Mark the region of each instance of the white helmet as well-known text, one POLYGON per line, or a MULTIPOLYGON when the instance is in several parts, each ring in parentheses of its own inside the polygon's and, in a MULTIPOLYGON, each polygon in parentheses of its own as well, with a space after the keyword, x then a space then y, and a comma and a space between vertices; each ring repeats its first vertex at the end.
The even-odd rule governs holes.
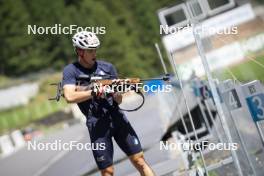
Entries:
POLYGON ((100 42, 96 35, 92 32, 84 31, 80 31, 82 32, 77 32, 72 38, 74 48, 75 47, 83 49, 95 49, 99 47, 100 46, 100 42))

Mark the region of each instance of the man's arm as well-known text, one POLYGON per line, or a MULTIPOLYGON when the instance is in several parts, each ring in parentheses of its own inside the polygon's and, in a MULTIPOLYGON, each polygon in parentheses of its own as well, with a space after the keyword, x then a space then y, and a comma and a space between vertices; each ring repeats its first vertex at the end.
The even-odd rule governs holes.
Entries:
POLYGON ((69 65, 65 67, 63 71, 63 77, 62 81, 63 85, 63 89, 64 97, 68 104, 69 103, 79 103, 87 100, 92 98, 93 97, 91 94, 92 90, 80 90, 79 87, 76 86, 76 79, 75 70, 73 66, 71 65, 69 65))
POLYGON ((67 84, 63 86, 64 96, 64 97, 68 104, 69 103, 79 103, 93 98, 92 94, 91 96, 92 90, 80 91, 76 91, 76 86, 74 85, 67 84))

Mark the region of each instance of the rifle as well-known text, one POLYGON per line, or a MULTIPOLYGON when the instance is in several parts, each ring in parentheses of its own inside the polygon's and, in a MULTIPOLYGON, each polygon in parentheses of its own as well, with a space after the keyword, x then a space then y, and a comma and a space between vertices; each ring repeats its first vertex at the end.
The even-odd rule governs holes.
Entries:
MULTIPOLYGON (((117 79, 120 81, 116 82, 113 78, 116 76, 112 75, 81 75, 77 78, 77 82, 76 87, 77 87, 76 91, 85 90, 91 90, 95 88, 97 86, 104 86, 108 85, 109 86, 120 85, 126 87, 132 86, 133 89, 133 85, 147 81, 160 80, 164 81, 168 81, 170 80, 170 76, 171 75, 167 74, 166 75, 160 78, 153 78, 143 79, 137 78, 133 78, 117 79), (82 83, 85 83, 85 86, 82 85, 82 83)), ((49 84, 57 87, 57 91, 56 96, 49 98, 49 100, 53 100, 60 101, 60 97, 63 97, 63 92, 62 81, 58 83, 55 83, 49 84)), ((129 110, 127 109, 122 109, 120 110, 131 112, 131 111, 135 111, 141 108, 145 102, 145 98, 142 92, 140 91, 134 91, 142 97, 142 102, 137 108, 129 110)), ((112 88, 113 92, 116 92, 116 90, 112 88)), ((126 89, 129 90, 133 90, 131 89, 126 89)))

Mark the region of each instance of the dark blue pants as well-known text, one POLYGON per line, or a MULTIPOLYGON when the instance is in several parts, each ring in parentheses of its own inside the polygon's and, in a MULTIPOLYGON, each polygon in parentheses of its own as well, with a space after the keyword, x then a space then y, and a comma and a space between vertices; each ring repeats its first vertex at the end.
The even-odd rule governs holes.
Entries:
POLYGON ((107 168, 113 164, 113 145, 112 138, 114 138, 116 142, 122 150, 128 156, 141 152, 142 150, 140 142, 136 133, 123 112, 117 110, 111 113, 108 112, 97 116, 92 116, 88 117, 86 123, 89 131, 91 142, 94 146, 101 146, 101 148, 96 148, 92 149, 95 160, 99 169, 101 170, 107 168))

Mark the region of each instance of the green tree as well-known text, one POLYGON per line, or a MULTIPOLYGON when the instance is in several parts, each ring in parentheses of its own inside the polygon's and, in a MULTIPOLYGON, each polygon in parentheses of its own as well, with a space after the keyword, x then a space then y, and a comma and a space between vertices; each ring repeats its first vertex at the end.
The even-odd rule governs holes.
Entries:
POLYGON ((102 26, 106 27, 106 35, 99 35, 102 44, 98 52, 98 58, 102 57, 116 65, 119 72, 122 76, 155 76, 162 73, 160 63, 154 47, 154 42, 160 42, 159 23, 156 13, 158 9, 176 3, 172 0, 156 1, 150 0, 132 0, 128 1, 120 0, 111 1, 107 0, 102 0, 98 1, 92 0, 81 0, 77 1, 69 0, 40 0, 36 1, 24 0, 7 0, 5 1, 0 1, 0 18, 1 22, 0 35, 0 74, 11 76, 23 75, 27 73, 30 73, 49 68, 61 70, 68 62, 76 61, 76 56, 73 50, 71 39, 72 35, 57 34, 59 35, 45 34, 41 35, 37 34, 32 34, 28 35, 28 25, 34 25, 42 27, 53 26, 56 24, 61 24, 61 26, 69 26, 73 24, 84 27, 89 26, 102 26))

